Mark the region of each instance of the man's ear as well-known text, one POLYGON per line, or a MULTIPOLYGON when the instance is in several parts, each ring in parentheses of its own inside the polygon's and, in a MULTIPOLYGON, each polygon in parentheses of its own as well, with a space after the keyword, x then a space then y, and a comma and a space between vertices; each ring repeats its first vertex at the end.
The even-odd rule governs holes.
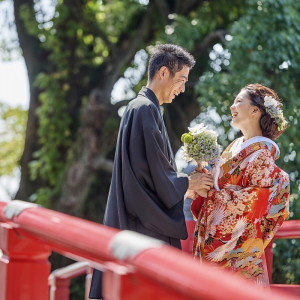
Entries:
POLYGON ((160 79, 163 79, 168 78, 169 74, 169 71, 167 67, 163 66, 158 70, 158 75, 160 79))

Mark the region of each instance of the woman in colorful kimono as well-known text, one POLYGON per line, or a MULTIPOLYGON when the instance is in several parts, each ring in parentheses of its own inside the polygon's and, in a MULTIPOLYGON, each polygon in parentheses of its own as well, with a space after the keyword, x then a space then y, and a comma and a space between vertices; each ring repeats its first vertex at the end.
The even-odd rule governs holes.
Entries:
POLYGON ((233 126, 239 128, 244 135, 232 142, 222 155, 221 171, 218 177, 218 187, 208 190, 198 191, 201 195, 192 202, 191 209, 196 221, 193 251, 194 257, 199 257, 201 261, 205 261, 230 270, 264 285, 268 282, 266 267, 263 261, 264 250, 288 215, 289 179, 288 175, 275 164, 275 160, 279 157, 279 149, 274 140, 280 136, 287 127, 287 123, 283 115, 279 99, 274 91, 259 84, 251 84, 243 87, 231 106, 232 122, 233 126))

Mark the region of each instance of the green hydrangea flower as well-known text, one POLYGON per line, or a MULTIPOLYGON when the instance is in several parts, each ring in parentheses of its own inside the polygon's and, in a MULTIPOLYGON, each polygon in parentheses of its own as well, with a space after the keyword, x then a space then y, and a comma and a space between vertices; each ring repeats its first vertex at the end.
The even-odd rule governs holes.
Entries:
POLYGON ((181 140, 182 142, 187 144, 191 142, 193 139, 193 137, 191 133, 190 132, 188 133, 184 133, 181 138, 181 140))

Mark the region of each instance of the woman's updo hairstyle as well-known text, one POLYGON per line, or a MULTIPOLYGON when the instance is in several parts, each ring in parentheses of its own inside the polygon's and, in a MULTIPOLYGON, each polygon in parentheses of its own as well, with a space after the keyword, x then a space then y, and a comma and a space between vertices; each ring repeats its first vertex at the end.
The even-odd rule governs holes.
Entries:
POLYGON ((280 127, 276 122, 276 119, 271 117, 271 115, 267 112, 264 104, 264 100, 265 96, 269 96, 275 99, 278 103, 278 107, 282 106, 281 102, 276 92, 269 88, 257 83, 251 84, 245 86, 242 90, 246 90, 248 94, 250 100, 253 105, 258 107, 262 114, 260 120, 260 127, 262 131, 262 135, 273 140, 277 139, 285 130, 288 124, 284 117, 282 116, 284 125, 280 127))

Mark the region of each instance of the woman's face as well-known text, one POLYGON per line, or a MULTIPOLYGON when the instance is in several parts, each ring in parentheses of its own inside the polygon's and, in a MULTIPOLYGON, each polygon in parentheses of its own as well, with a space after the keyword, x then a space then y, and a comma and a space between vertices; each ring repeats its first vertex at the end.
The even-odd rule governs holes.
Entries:
MULTIPOLYGON (((238 94, 230 108, 232 117, 232 124, 233 126, 242 130, 246 130, 249 126, 253 125, 254 118, 253 117, 253 111, 254 105, 252 105, 248 94, 247 90, 240 90, 242 91, 238 94)), ((257 121, 256 118, 255 121, 257 121)))

